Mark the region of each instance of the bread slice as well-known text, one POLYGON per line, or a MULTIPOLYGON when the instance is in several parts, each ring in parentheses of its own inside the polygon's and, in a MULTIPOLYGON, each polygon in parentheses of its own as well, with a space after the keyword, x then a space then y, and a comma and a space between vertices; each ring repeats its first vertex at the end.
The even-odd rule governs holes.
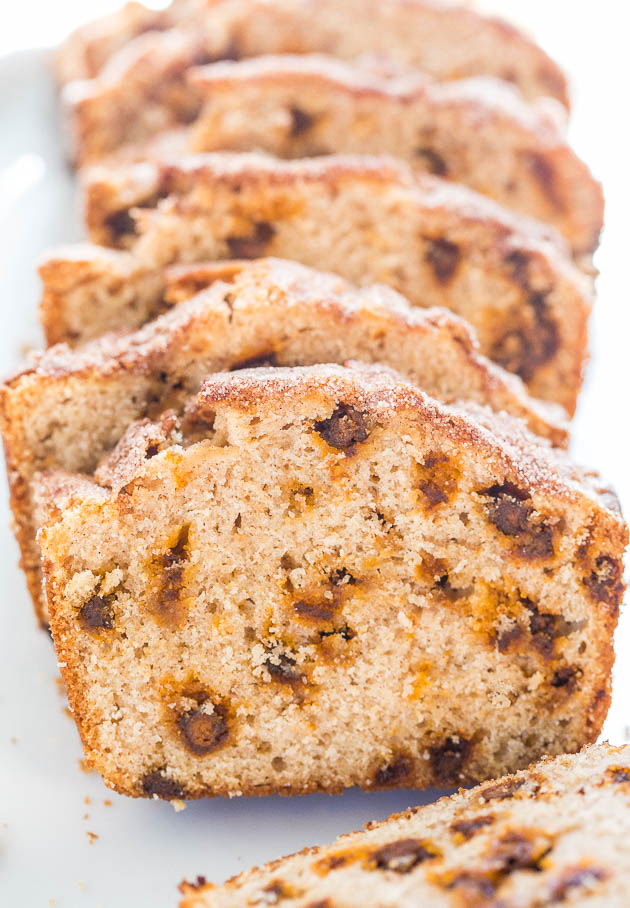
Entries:
POLYGON ((324 55, 284 55, 217 63, 190 71, 189 76, 204 107, 191 127, 182 126, 183 116, 176 106, 162 107, 159 116, 149 106, 128 125, 121 116, 121 105, 127 103, 137 79, 143 84, 157 78, 164 56, 162 45, 147 40, 147 48, 120 86, 87 92, 75 88, 66 96, 65 114, 79 166, 96 163, 117 164, 193 152, 262 150, 290 158, 335 153, 395 153, 420 172, 429 172, 470 187, 518 211, 554 224, 567 238, 577 256, 594 251, 604 219, 602 187, 566 143, 562 110, 553 102, 527 103, 509 84, 487 77, 439 83, 419 71, 371 59, 346 62, 324 55))
POLYGON ((630 748, 602 744, 573 755, 546 759, 523 772, 457 794, 426 807, 410 809, 379 823, 368 823, 365 830, 342 836, 329 846, 315 847, 242 874, 221 886, 183 883, 180 908, 243 908, 254 905, 279 905, 283 908, 410 908, 421 905, 433 908, 455 908, 506 905, 530 908, 559 905, 586 906, 590 908, 626 908, 630 883, 630 748))
POLYGON ((79 243, 54 248, 41 258, 39 272, 43 284, 39 315, 48 346, 63 343, 78 346, 117 329, 132 331, 163 312, 167 307, 165 299, 166 279, 164 267, 148 267, 131 254, 89 243, 79 243))
POLYGON ((134 0, 129 0, 124 5, 114 12, 90 21, 75 29, 64 41, 55 53, 53 60, 55 74, 60 85, 76 80, 84 80, 97 75, 103 68, 108 60, 133 40, 146 33, 153 32, 157 33, 174 26, 174 13, 177 7, 183 8, 183 3, 172 2, 166 10, 151 9, 134 0))
POLYGON ((437 82, 418 71, 338 61, 322 55, 270 56, 236 62, 217 63, 192 72, 207 104, 193 128, 192 152, 263 150, 287 159, 334 153, 393 154, 404 159, 419 172, 429 172, 466 185, 522 213, 552 224, 564 235, 577 255, 594 252, 603 223, 603 196, 601 186, 569 146, 556 118, 546 108, 527 104, 511 86, 497 80, 483 79, 437 82))
POLYGON ((48 620, 41 592, 40 554, 35 539, 30 482, 36 471, 55 467, 89 472, 119 439, 130 422, 170 407, 180 407, 208 373, 234 369, 262 360, 284 366, 358 359, 389 364, 441 400, 469 399, 524 419, 533 431, 564 447, 568 434, 560 409, 529 398, 521 381, 480 356, 476 339, 467 325, 445 310, 414 308, 387 287, 356 288, 336 276, 320 273, 291 262, 263 259, 254 263, 234 262, 202 266, 178 266, 165 276, 168 300, 181 302, 206 287, 206 291, 132 335, 107 337, 72 353, 63 345, 31 357, 29 364, 0 388, 0 412, 14 519, 29 587, 41 621, 48 620))
MULTIPOLYGON (((201 59, 237 58, 268 53, 324 51, 343 58, 353 58, 369 50, 417 67, 443 80, 487 73, 515 84, 528 97, 552 96, 568 107, 567 82, 561 70, 530 38, 504 22, 480 15, 462 4, 445 4, 422 0, 347 0, 342 4, 332 0, 176 0, 163 11, 148 10, 137 3, 128 4, 124 10, 80 28, 64 44, 56 57, 56 72, 61 83, 99 76, 104 83, 125 68, 125 62, 137 55, 136 46, 163 40, 163 30, 172 29, 166 36, 167 43, 178 31, 187 39, 191 64, 201 59)), ((130 120, 143 109, 145 99, 158 107, 161 90, 172 93, 178 74, 169 71, 170 84, 164 85, 164 79, 144 84, 144 96, 133 94, 125 112, 130 120)))
MULTIPOLYGON (((388 158, 327 157, 302 161, 281 161, 263 156, 210 154, 190 157, 170 164, 146 163, 112 170, 95 168, 86 189, 87 222, 94 242, 133 250, 133 261, 150 268, 226 257, 245 258, 275 255, 336 272, 356 283, 386 282, 405 295, 414 305, 448 307, 473 324, 485 355, 522 377, 533 396, 559 403, 572 414, 581 382, 592 284, 570 261, 564 244, 554 231, 515 215, 480 195, 429 176, 417 176, 405 165, 388 158)), ((53 324, 57 339, 67 323, 63 313, 66 303, 73 309, 75 340, 85 339, 104 327, 110 310, 102 284, 96 284, 96 300, 80 269, 74 287, 68 288, 64 255, 53 254, 43 269, 45 288, 44 323, 53 324), (60 293, 56 286, 59 269, 62 277, 60 293)), ((113 303, 111 327, 135 327, 144 315, 136 293, 125 320, 119 319, 120 302, 113 303)), ((120 291, 128 296, 132 286, 127 283, 120 291)))
POLYGON ((542 754, 576 750, 597 737, 609 700, 612 637, 623 588, 621 558, 628 534, 611 493, 510 419, 477 407, 442 405, 384 367, 323 365, 288 369, 256 369, 208 377, 181 420, 167 412, 160 421, 135 423, 91 478, 60 472, 38 474, 36 484, 42 554, 53 639, 89 766, 99 771, 108 785, 128 795, 170 797, 332 791, 355 785, 371 788, 461 784, 518 769, 542 754))

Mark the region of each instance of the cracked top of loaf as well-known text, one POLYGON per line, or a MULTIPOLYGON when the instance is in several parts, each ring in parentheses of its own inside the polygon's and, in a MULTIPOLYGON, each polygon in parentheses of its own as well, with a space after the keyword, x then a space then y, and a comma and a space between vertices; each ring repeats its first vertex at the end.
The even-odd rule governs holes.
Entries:
MULTIPOLYGON (((617 497, 595 471, 579 467, 565 454, 532 435, 520 421, 471 403, 462 402, 449 406, 440 403, 409 382, 402 380, 400 374, 385 366, 355 362, 347 365, 326 364, 289 368, 256 368, 212 375, 204 381, 198 395, 187 407, 185 425, 209 425, 222 407, 254 413, 267 409, 276 410, 285 402, 307 401, 322 395, 340 395, 358 411, 368 412, 375 421, 391 419, 397 413, 404 412, 411 418, 422 419, 424 414, 438 424, 457 444, 484 449, 500 461, 503 470, 510 473, 516 482, 523 479, 535 492, 561 498, 578 500, 585 495, 593 499, 620 528, 625 526, 617 497)), ((130 464, 136 464, 138 450, 143 448, 143 441, 136 440, 131 445, 126 437, 123 458, 115 458, 126 473, 130 464)))

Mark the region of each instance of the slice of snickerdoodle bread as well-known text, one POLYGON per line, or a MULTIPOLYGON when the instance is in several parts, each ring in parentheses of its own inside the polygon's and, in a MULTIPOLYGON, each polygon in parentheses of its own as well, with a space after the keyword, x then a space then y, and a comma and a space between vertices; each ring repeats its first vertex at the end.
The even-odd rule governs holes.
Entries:
MULTIPOLYGON (((407 166, 390 158, 335 156, 289 162, 258 155, 207 154, 165 163, 137 164, 115 170, 95 168, 87 185, 87 219, 93 241, 129 250, 133 256, 122 267, 128 278, 104 282, 85 278, 90 265, 77 267, 71 253, 53 253, 44 264, 44 320, 57 340, 65 329, 78 341, 108 327, 134 327, 147 317, 151 305, 143 290, 135 292, 135 275, 176 262, 188 263, 221 258, 253 258, 272 254, 336 272, 357 283, 387 282, 417 306, 445 305, 470 322, 477 332, 483 353, 523 379, 534 396, 560 403, 572 414, 581 382, 592 284, 572 263, 562 240, 552 229, 515 214, 468 189, 428 176, 415 176, 407 166)), ((151 302, 157 308, 160 302, 157 291, 151 302)))
POLYGON ((329 846, 313 848, 242 874, 222 886, 183 883, 180 908, 243 908, 254 905, 277 905, 281 908, 418 908, 478 908, 502 905, 517 908, 541 908, 562 905, 589 908, 627 908, 630 883, 630 748, 603 744, 574 755, 545 759, 523 772, 460 793, 423 808, 413 808, 379 823, 369 823, 364 831, 342 836, 329 846))
POLYGON ((224 58, 235 59, 263 54, 324 52, 350 59, 369 51, 419 68, 442 80, 476 75, 493 75, 516 85, 527 98, 553 97, 568 107, 567 83, 563 72, 533 40, 513 26, 471 10, 467 5, 414 0, 273 0, 176 0, 159 12, 131 2, 124 9, 77 29, 62 46, 54 63, 59 81, 94 80, 76 88, 89 92, 103 83, 131 82, 127 106, 120 109, 124 126, 132 126, 148 105, 154 117, 159 116, 160 106, 183 106, 184 117, 190 108, 184 75, 187 67, 224 58), (150 81, 130 80, 130 67, 152 47, 172 48, 172 52, 150 81))
POLYGON ((523 418, 534 431, 563 446, 567 442, 567 429, 559 408, 530 399, 521 381, 482 357, 471 329, 446 310, 414 308, 386 286, 358 289, 340 278, 281 260, 260 260, 254 263, 234 262, 201 266, 178 266, 164 274, 168 300, 181 302, 205 287, 209 289, 134 334, 104 338, 72 353, 64 344, 32 357, 27 366, 0 387, 0 412, 15 525, 22 552, 22 564, 41 620, 47 620, 41 593, 40 557, 33 524, 31 481, 34 471, 56 467, 88 472, 119 439, 130 422, 170 407, 180 407, 206 374, 264 361, 282 365, 339 362, 352 358, 392 365, 429 393, 444 400, 468 399, 523 418))
POLYGON ((603 193, 587 167, 568 146, 564 130, 545 108, 526 103, 513 88, 495 80, 481 79, 439 83, 416 71, 377 68, 369 61, 361 65, 319 56, 271 56, 236 62, 216 63, 192 72, 206 103, 194 129, 189 149, 196 152, 262 150, 288 159, 333 153, 397 155, 420 172, 428 172, 466 185, 522 213, 552 224, 564 235, 577 256, 594 252, 603 223, 603 193))
POLYGON ((159 48, 153 46, 135 65, 142 71, 131 75, 113 90, 109 85, 88 93, 68 92, 64 109, 70 134, 74 137, 76 163, 81 166, 99 163, 112 165, 194 152, 263 150, 288 159, 334 153, 393 154, 407 161, 417 172, 427 172, 468 186, 519 212, 553 224, 565 236, 576 256, 589 255, 596 249, 603 218, 602 187, 567 143, 562 112, 548 102, 528 103, 508 84, 488 77, 440 82, 416 70, 369 59, 342 61, 326 55, 273 55, 191 69, 188 77, 199 94, 200 113, 190 126, 184 125, 178 107, 165 108, 157 119, 149 107, 127 127, 120 111, 127 105, 133 77, 145 83, 161 60, 159 48))
POLYGON ((443 785, 485 779, 522 766, 545 753, 574 751, 597 737, 609 702, 612 637, 623 589, 621 559, 628 534, 613 497, 593 474, 579 469, 512 420, 472 404, 450 407, 436 401, 383 366, 255 369, 210 376, 179 419, 172 413, 133 425, 92 478, 53 471, 36 478, 42 554, 53 639, 89 766, 99 771, 109 785, 129 795, 192 798, 210 795, 337 791, 348 786, 379 787, 443 785))

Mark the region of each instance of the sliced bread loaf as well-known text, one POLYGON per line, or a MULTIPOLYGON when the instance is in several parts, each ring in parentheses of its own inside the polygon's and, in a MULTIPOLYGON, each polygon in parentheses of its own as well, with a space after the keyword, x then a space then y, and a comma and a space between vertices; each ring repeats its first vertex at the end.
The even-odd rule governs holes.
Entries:
MULTIPOLYGON (((93 241, 133 251, 133 264, 124 267, 135 275, 138 265, 150 270, 172 263, 275 255, 334 271, 357 283, 386 282, 404 294, 414 305, 448 307, 474 325, 484 354, 522 377, 533 396, 560 403, 572 414, 581 382, 592 284, 570 261, 564 244, 553 230, 518 216, 474 192, 432 177, 414 175, 408 167, 389 158, 327 157, 302 161, 281 161, 260 155, 198 155, 168 164, 137 164, 115 170, 95 169, 87 185, 87 219, 93 241)), ((114 283, 117 302, 110 307, 106 285, 86 281, 83 267, 72 278, 74 263, 54 254, 43 267, 46 307, 58 340, 66 322, 62 309, 72 307, 75 338, 84 340, 105 327, 135 327, 146 317, 146 307, 128 280, 114 283)))
MULTIPOLYGON (((589 254, 596 248, 603 221, 603 191, 586 166, 569 147, 563 130, 544 107, 527 104, 511 86, 489 78, 438 83, 418 71, 346 62, 320 55, 263 57, 239 62, 217 63, 192 72, 206 104, 194 128, 189 149, 196 152, 262 150, 288 159, 335 153, 398 155, 419 172, 428 172, 468 186, 524 214, 553 224, 567 239, 576 255, 589 254)), ((91 130, 89 135, 98 139, 98 131, 91 130)))
MULTIPOLYGON (((136 48, 171 40, 179 34, 188 42, 188 66, 208 59, 237 58, 268 53, 325 51, 341 58, 353 58, 367 51, 386 55, 402 63, 414 65, 441 79, 488 74, 516 84, 527 97, 553 96, 568 107, 567 83, 561 69, 529 38, 507 23, 481 15, 461 4, 437 3, 427 0, 346 0, 342 5, 334 0, 175 0, 162 11, 150 10, 137 3, 129 3, 123 10, 77 29, 56 55, 56 72, 61 83, 98 77, 106 82, 125 70, 127 61, 138 56, 136 48)), ((165 78, 145 85, 144 97, 130 96, 128 113, 141 111, 144 99, 155 102, 163 89, 171 93, 184 74, 166 69, 165 78)))
POLYGON ((521 382, 480 355, 475 337, 465 323, 445 310, 414 308, 386 286, 358 289, 340 278, 285 261, 261 260, 254 263, 233 262, 203 266, 178 266, 165 275, 166 300, 182 302, 205 287, 209 289, 135 333, 95 341, 72 353, 64 344, 32 356, 27 366, 0 387, 0 414, 15 525, 29 588, 42 622, 48 619, 41 593, 40 553, 35 538, 30 481, 36 471, 58 467, 76 471, 92 471, 105 453, 118 442, 129 423, 169 407, 179 409, 208 373, 236 369, 263 361, 280 365, 297 365, 353 359, 382 362, 396 368, 430 394, 446 401, 468 399, 523 418, 533 431, 565 446, 568 434, 560 409, 530 398, 521 382))
POLYGON ((172 797, 334 791, 353 785, 374 788, 461 784, 518 769, 545 753, 575 751, 598 735, 609 701, 612 637, 623 589, 621 559, 628 535, 611 492, 511 419, 470 404, 449 407, 428 396, 383 366, 254 369, 208 377, 180 420, 174 413, 133 425, 91 477, 55 471, 36 476, 37 516, 53 638, 88 763, 116 790, 134 796, 172 797))

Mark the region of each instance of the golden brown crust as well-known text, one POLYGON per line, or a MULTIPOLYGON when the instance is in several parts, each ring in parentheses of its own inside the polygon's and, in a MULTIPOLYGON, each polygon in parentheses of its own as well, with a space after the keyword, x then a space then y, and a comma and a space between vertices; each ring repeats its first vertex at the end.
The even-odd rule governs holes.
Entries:
POLYGON ((401 382, 399 375, 388 367, 352 362, 351 368, 330 364, 320 364, 307 368, 258 368, 209 376, 189 409, 191 418, 205 420, 222 403, 251 413, 272 401, 282 400, 293 401, 325 392, 351 402, 357 410, 370 412, 375 420, 391 418, 395 412, 409 411, 424 415, 439 424, 441 429, 455 442, 500 457, 506 471, 517 480, 526 477, 530 487, 542 493, 558 495, 568 500, 585 494, 595 499, 619 527, 624 527, 618 503, 610 488, 602 486, 599 476, 572 463, 564 453, 552 448, 526 430, 522 424, 506 416, 460 401, 456 407, 445 407, 408 382, 401 382))
POLYGON ((175 265, 165 268, 165 282, 164 297, 167 302, 174 304, 188 299, 210 286, 216 281, 232 282, 244 272, 253 267, 264 266, 272 259, 259 259, 256 266, 249 260, 232 259, 213 262, 202 262, 191 265, 175 265))

